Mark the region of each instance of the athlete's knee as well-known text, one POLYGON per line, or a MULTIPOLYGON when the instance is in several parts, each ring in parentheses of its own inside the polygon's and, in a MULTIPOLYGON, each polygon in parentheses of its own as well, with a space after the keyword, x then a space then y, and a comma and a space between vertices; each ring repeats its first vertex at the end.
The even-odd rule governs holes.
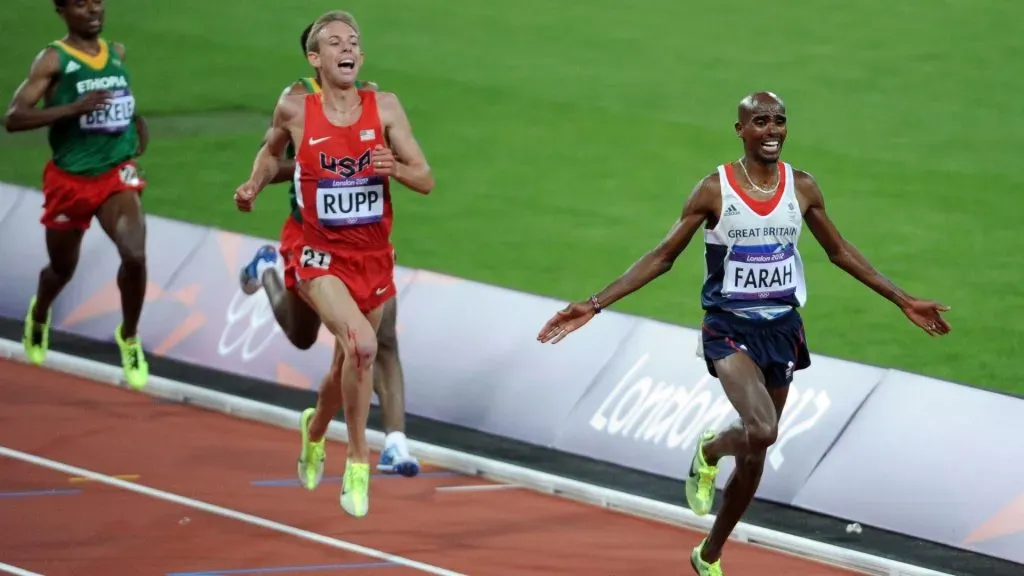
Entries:
POLYGON ((387 329, 382 325, 377 334, 378 350, 378 356, 392 355, 397 355, 398 343, 394 329, 387 329))
POLYGON ((345 333, 339 336, 339 340, 347 357, 354 361, 358 369, 367 369, 373 366, 377 356, 378 346, 376 336, 367 323, 367 327, 357 326, 349 326, 345 333))
POLYGON ((52 276, 63 282, 69 281, 73 276, 78 264, 78 254, 71 256, 65 256, 53 258, 46 269, 44 269, 44 274, 48 271, 52 276))
POLYGON ((285 333, 289 340, 293 345, 300 350, 309 350, 316 343, 317 339, 316 337, 310 337, 304 334, 285 333))
POLYGON ((774 444, 778 436, 778 422, 773 416, 772 418, 756 418, 744 423, 744 427, 746 434, 749 454, 755 454, 765 452, 770 446, 774 444))
POLYGON ((375 362, 378 350, 378 344, 375 337, 354 335, 354 340, 352 350, 353 356, 357 361, 358 368, 367 368, 372 367, 375 362))
POLYGON ((146 261, 145 232, 127 232, 123 235, 119 235, 115 243, 123 264, 127 267, 136 268, 145 268, 146 261))

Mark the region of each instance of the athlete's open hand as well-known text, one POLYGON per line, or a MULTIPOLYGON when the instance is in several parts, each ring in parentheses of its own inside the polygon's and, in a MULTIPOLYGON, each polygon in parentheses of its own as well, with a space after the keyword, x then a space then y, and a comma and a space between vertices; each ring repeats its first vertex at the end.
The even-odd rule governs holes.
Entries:
POLYGON ((570 333, 583 326, 595 316, 596 310, 590 301, 571 303, 565 308, 557 312, 545 325, 537 336, 538 342, 556 344, 566 337, 570 333))
POLYGON ((83 98, 75 102, 75 110, 79 115, 103 109, 110 105, 113 95, 110 91, 101 90, 88 92, 83 98))
POLYGON ((902 311, 913 323, 933 336, 939 336, 947 334, 951 331, 951 325, 941 316, 942 312, 950 311, 949 307, 933 301, 911 299, 901 307, 902 311))
POLYGON ((234 197, 236 205, 241 212, 251 212, 255 199, 259 192, 257 184, 250 179, 237 188, 234 197))
POLYGON ((373 168, 376 174, 383 176, 387 176, 392 177, 396 175, 397 160, 392 150, 382 145, 377 144, 371 153, 371 159, 373 168))

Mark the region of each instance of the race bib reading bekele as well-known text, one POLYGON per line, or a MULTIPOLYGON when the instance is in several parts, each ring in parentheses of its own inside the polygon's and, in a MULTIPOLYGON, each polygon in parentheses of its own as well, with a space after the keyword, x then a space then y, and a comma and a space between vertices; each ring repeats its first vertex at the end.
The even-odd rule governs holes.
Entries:
POLYGON ((117 134, 127 130, 135 113, 135 99, 128 88, 120 88, 113 91, 113 96, 109 105, 102 109, 89 112, 80 116, 80 127, 84 132, 91 133, 117 134))

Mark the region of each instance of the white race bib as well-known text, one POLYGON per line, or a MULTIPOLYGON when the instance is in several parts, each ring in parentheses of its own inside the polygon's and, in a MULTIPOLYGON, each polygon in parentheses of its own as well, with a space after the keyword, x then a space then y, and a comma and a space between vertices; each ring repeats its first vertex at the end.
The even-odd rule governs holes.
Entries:
POLYGON ((300 258, 300 266, 308 268, 330 269, 331 257, 329 253, 315 249, 309 246, 303 246, 300 258))
POLYGON ((375 179, 364 178, 354 179, 328 179, 317 181, 317 213, 319 221, 324 225, 338 227, 361 225, 379 222, 383 219, 385 200, 384 185, 375 179))
POLYGON ((84 132, 95 133, 114 134, 124 132, 130 125, 135 112, 135 100, 129 89, 123 88, 113 91, 113 96, 108 106, 102 109, 89 112, 80 116, 80 127, 84 132))
POLYGON ((735 246, 727 258, 723 283, 723 294, 729 298, 741 300, 766 300, 784 298, 796 293, 797 281, 795 249, 793 245, 788 245, 773 253, 756 252, 744 252, 742 246, 735 246))

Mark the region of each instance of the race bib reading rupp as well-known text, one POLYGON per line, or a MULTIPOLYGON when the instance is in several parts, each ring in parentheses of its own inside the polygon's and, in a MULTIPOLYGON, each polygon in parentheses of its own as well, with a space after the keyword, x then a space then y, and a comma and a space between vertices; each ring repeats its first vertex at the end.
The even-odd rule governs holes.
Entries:
POLYGON ((763 247, 754 247, 734 246, 727 259, 723 284, 723 294, 729 298, 741 300, 759 300, 785 298, 794 294, 797 286, 795 247, 791 244, 779 247, 775 252, 765 252, 763 247), (750 248, 760 249, 756 252, 750 248))
POLYGON ((80 127, 84 132, 114 134, 124 132, 130 125, 135 112, 135 99, 128 88, 114 89, 110 104, 105 108, 86 113, 80 117, 80 127))
POLYGON ((383 219, 385 199, 384 194, 384 185, 376 178, 356 178, 352 179, 329 179, 319 180, 317 186, 317 215, 322 224, 328 226, 352 226, 379 222, 383 219))

